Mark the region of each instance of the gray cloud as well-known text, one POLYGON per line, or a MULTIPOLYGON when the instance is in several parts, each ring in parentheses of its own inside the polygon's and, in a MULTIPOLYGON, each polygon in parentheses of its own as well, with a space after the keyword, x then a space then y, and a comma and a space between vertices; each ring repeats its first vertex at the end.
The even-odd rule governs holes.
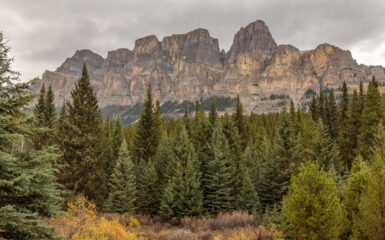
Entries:
POLYGON ((385 65, 385 29, 382 25, 385 21, 385 0, 340 0, 336 1, 304 0, 143 0, 104 0, 65 0, 61 1, 43 0, 0 0, 0 28, 9 40, 15 56, 15 68, 22 73, 24 81, 40 74, 46 69, 53 70, 78 49, 88 48, 104 56, 110 50, 123 47, 132 48, 136 39, 152 34, 157 35, 159 39, 174 33, 184 33, 199 27, 207 28, 212 36, 219 39, 220 47, 227 50, 230 46, 234 35, 240 28, 257 19, 263 19, 269 27, 276 42, 280 44, 291 44, 300 49, 311 49, 322 43, 327 42, 352 51, 353 55, 360 63, 385 65))

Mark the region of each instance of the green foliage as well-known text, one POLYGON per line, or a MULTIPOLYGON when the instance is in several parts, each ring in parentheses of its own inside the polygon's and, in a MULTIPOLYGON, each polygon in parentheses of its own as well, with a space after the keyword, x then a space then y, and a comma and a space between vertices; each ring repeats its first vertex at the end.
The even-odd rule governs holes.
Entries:
POLYGON ((152 91, 151 85, 148 87, 146 99, 144 104, 145 106, 140 118, 136 135, 134 141, 133 157, 136 164, 140 163, 142 161, 146 163, 150 161, 155 155, 159 144, 160 138, 160 134, 159 125, 157 121, 157 115, 159 112, 154 110, 152 91))
POLYGON ((382 239, 385 235, 385 162, 385 158, 377 153, 372 158, 373 164, 369 172, 365 188, 362 192, 358 206, 358 216, 354 218, 353 233, 353 239, 382 239))
POLYGON ((172 168, 172 176, 170 177, 160 204, 160 213, 168 217, 199 216, 202 212, 202 207, 203 195, 200 186, 199 171, 199 167, 193 145, 189 139, 186 129, 183 127, 178 136, 175 143, 172 156, 174 159, 172 160, 173 166, 169 166, 172 168))
POLYGON ((37 150, 31 148, 32 138, 35 138, 35 126, 31 124, 31 118, 26 114, 26 110, 33 97, 29 92, 31 82, 19 83, 19 74, 11 69, 12 59, 8 57, 9 51, 2 33, 0 31, 0 146, 0 239, 54 239, 56 234, 41 223, 42 217, 48 217, 53 216, 59 213, 61 201, 59 187, 56 177, 58 171, 57 164, 58 152, 56 148, 52 147, 47 147, 37 150))
POLYGON ((234 208, 234 200, 231 195, 232 189, 231 182, 232 184, 232 172, 231 155, 227 140, 222 131, 222 127, 219 121, 216 121, 214 126, 212 135, 209 144, 210 155, 206 164, 206 170, 203 178, 204 202, 204 207, 207 212, 211 214, 215 214, 223 211, 227 211, 234 208))
POLYGON ((338 239, 342 229, 343 219, 343 213, 340 201, 338 195, 336 185, 333 180, 325 171, 321 169, 317 163, 308 163, 301 166, 300 172, 297 176, 293 176, 287 196, 283 199, 283 210, 286 216, 287 222, 287 235, 294 238, 301 239, 338 239))
POLYGON ((383 116, 383 111, 381 108, 381 98, 378 87, 378 83, 373 75, 372 79, 369 83, 368 90, 365 99, 365 103, 363 111, 361 118, 361 124, 359 138, 360 152, 365 160, 369 157, 370 150, 369 150, 373 143, 374 139, 374 134, 376 133, 377 127, 379 123, 383 116))
POLYGON ((280 119, 276 131, 276 135, 271 146, 266 146, 269 143, 265 143, 265 149, 263 154, 263 158, 260 176, 259 196, 261 199, 262 207, 265 208, 269 205, 278 204, 286 193, 289 185, 291 175, 297 173, 302 156, 299 145, 294 132, 290 118, 290 116, 284 108, 280 115, 280 119))
POLYGON ((66 122, 67 133, 68 137, 62 147, 63 153, 63 160, 66 165, 61 175, 63 183, 71 190, 78 193, 84 193, 91 199, 101 201, 103 196, 100 187, 102 185, 103 167, 101 155, 101 136, 102 136, 100 112, 96 95, 90 83, 86 67, 84 64, 82 75, 71 92, 72 102, 67 102, 68 114, 66 122))
POLYGON ((352 236, 352 228, 356 228, 358 227, 353 225, 359 220, 359 205, 362 193, 364 192, 367 185, 367 180, 369 176, 369 169, 366 163, 362 161, 362 159, 359 155, 353 162, 351 170, 346 185, 346 189, 344 192, 344 204, 345 210, 347 214, 347 223, 345 226, 345 236, 352 236))
POLYGON ((46 127, 50 129, 53 129, 55 120, 56 120, 57 115, 56 110, 54 103, 54 98, 53 91, 51 85, 49 85, 45 100, 45 109, 44 114, 46 127))
POLYGON ((161 194, 161 190, 158 175, 152 160, 146 162, 148 163, 143 162, 136 167, 138 176, 137 181, 137 205, 139 213, 150 214, 152 217, 158 213, 160 201, 161 194))
POLYGON ((312 136, 311 143, 310 147, 308 151, 309 151, 310 160, 317 162, 325 171, 330 171, 328 170, 335 169, 339 174, 343 169, 341 163, 341 159, 339 151, 337 146, 334 140, 330 138, 329 134, 327 130, 321 120, 319 119, 316 124, 312 132, 312 136))
MULTIPOLYGON (((350 143, 351 141, 353 151, 356 151, 358 147, 358 137, 361 125, 361 120, 360 122, 362 110, 361 112, 361 110, 360 99, 356 89, 354 89, 353 92, 352 100, 351 105, 349 110, 350 112, 351 119, 350 120, 351 130, 350 143)), ((351 165, 347 167, 350 169, 351 165)))
POLYGON ((313 95, 312 100, 310 107, 310 110, 313 121, 317 121, 318 117, 317 104, 316 98, 314 93, 313 95))
POLYGON ((245 118, 243 114, 243 110, 242 103, 241 103, 239 95, 237 96, 236 105, 235 111, 233 115, 233 117, 232 115, 236 128, 238 129, 238 133, 240 137, 240 142, 243 150, 245 149, 248 143, 250 137, 248 133, 248 128, 246 123, 245 118))
POLYGON ((249 172, 247 168, 243 166, 241 169, 241 177, 242 175, 241 188, 239 194, 236 199, 238 209, 245 210, 252 214, 256 215, 260 210, 260 205, 259 198, 256 191, 255 187, 251 179, 250 180, 249 172))
POLYGON ((134 214, 136 209, 135 210, 136 194, 136 178, 135 174, 134 165, 130 157, 127 149, 127 145, 124 140, 118 153, 118 160, 109 181, 109 189, 110 189, 107 201, 106 202, 106 209, 111 212, 126 213, 134 214))

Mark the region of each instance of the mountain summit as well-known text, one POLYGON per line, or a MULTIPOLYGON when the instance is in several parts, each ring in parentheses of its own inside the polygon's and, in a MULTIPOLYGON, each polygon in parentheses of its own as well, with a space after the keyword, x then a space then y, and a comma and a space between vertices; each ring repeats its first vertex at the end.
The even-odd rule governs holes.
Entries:
POLYGON ((152 35, 136 40, 133 50, 123 48, 108 52, 106 59, 89 50, 78 50, 55 71, 45 71, 41 80, 36 83, 34 87, 37 92, 42 82, 53 87, 56 105, 60 105, 64 99, 70 98, 70 92, 75 82, 80 76, 83 63, 87 65, 92 85, 95 89, 101 106, 114 105, 133 105, 144 100, 146 87, 151 84, 154 90, 155 96, 162 103, 169 101, 198 100, 203 100, 213 96, 227 96, 234 97, 239 94, 247 111, 260 112, 276 111, 281 105, 283 100, 290 97, 297 103, 305 102, 308 97, 309 89, 313 91, 319 89, 319 84, 328 88, 338 88, 344 80, 351 86, 357 86, 360 80, 368 81, 374 74, 379 81, 385 81, 385 68, 378 66, 371 66, 359 65, 352 57, 350 52, 328 44, 321 44, 313 50, 302 51, 290 45, 277 45, 265 23, 259 20, 242 27, 235 35, 232 45, 228 52, 219 49, 218 39, 212 37, 206 29, 197 29, 187 33, 168 36, 159 41, 157 37, 152 35))

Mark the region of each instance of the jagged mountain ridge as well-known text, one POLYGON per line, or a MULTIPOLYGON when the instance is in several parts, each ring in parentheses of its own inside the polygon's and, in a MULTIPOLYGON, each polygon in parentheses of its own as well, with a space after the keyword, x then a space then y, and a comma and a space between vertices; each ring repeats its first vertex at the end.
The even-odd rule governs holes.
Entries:
POLYGON ((379 81, 385 80, 385 69, 379 66, 371 66, 359 65, 352 57, 350 52, 328 44, 322 44, 313 50, 302 51, 290 45, 277 45, 265 23, 259 20, 240 29, 235 35, 232 45, 228 52, 219 49, 218 40, 210 36, 208 30, 202 29, 197 29, 187 33, 168 36, 159 41, 157 37, 153 35, 136 40, 133 50, 123 48, 108 52, 106 59, 89 50, 78 50, 71 58, 67 58, 63 64, 55 71, 45 71, 41 79, 33 88, 37 92, 42 82, 53 87, 56 105, 60 105, 64 99, 69 99, 71 90, 77 80, 80 76, 83 63, 87 65, 91 81, 96 91, 101 106, 114 105, 133 105, 144 100, 146 87, 151 84, 154 90, 155 97, 163 103, 169 101, 187 101, 203 100, 213 96, 227 96, 234 97, 239 94, 247 111, 260 112, 267 112, 275 110, 280 106, 279 100, 268 98, 273 95, 288 95, 298 103, 303 100, 303 96, 307 89, 318 89, 321 82, 324 87, 337 88, 344 80, 351 86, 358 85, 360 79, 367 81, 374 74, 379 81))

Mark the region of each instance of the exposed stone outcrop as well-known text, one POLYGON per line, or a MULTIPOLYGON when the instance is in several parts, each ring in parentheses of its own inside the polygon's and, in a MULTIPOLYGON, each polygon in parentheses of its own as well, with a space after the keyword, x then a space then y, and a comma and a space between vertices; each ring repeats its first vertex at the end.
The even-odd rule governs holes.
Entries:
POLYGON ((64 99, 68 99, 74 83, 80 76, 83 63, 87 65, 92 84, 96 91, 101 106, 112 105, 131 105, 144 100, 146 87, 151 84, 154 90, 156 98, 163 102, 171 100, 179 101, 186 100, 195 101, 218 95, 230 96, 235 97, 238 93, 245 104, 245 109, 249 111, 262 112, 277 110, 280 105, 276 100, 270 101, 269 96, 273 94, 286 94, 299 103, 307 89, 318 89, 320 82, 324 87, 335 88, 340 86, 344 80, 351 86, 357 86, 360 79, 367 81, 374 74, 379 81, 385 81, 385 69, 379 66, 371 66, 359 65, 352 57, 350 52, 328 44, 322 44, 313 50, 302 51, 290 45, 282 45, 278 46, 272 37, 268 28, 263 21, 258 20, 239 30, 234 37, 233 44, 228 52, 219 49, 218 40, 211 37, 208 31, 204 29, 197 29, 187 33, 168 36, 159 41, 157 37, 153 35, 136 40, 133 51, 124 48, 108 52, 106 59, 88 50, 76 51, 73 57, 67 59, 55 72, 47 71, 42 75, 42 80, 35 85, 35 92, 39 89, 42 81, 53 87, 57 106, 61 104, 64 99))

